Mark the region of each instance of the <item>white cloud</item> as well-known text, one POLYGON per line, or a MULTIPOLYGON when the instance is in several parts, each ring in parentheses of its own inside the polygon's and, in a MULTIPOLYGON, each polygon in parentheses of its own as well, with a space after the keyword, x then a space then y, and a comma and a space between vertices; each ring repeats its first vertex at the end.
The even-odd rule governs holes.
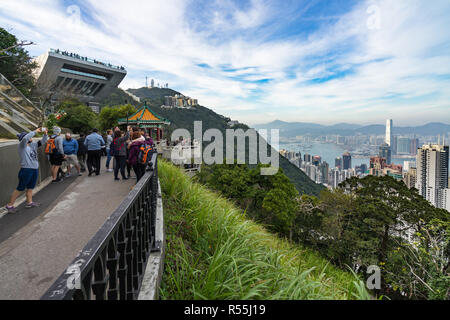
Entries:
POLYGON ((324 20, 322 27, 310 33, 308 37, 270 39, 258 32, 259 28, 266 30, 268 22, 282 24, 284 16, 274 7, 279 2, 253 1, 244 10, 230 1, 210 2, 210 18, 206 21, 196 21, 191 2, 186 0, 142 1, 135 0, 121 1, 91 0, 83 2, 79 24, 60 1, 0 0, 0 24, 24 39, 31 39, 39 43, 31 52, 37 56, 52 46, 125 66, 130 71, 121 88, 144 86, 146 75, 198 99, 204 105, 233 118, 252 124, 278 119, 289 121, 308 121, 326 123, 345 121, 358 122, 382 122, 387 116, 398 119, 398 123, 422 123, 426 121, 450 121, 448 110, 450 98, 450 30, 449 25, 450 3, 444 0, 434 0, 432 6, 422 1, 399 1, 385 0, 364 2, 338 19, 324 20), (380 14, 380 29, 369 29, 367 8, 372 4, 376 5, 380 14), (346 69, 346 75, 320 83, 311 79, 335 76, 346 69), (269 83, 255 83, 261 79, 274 79, 269 83), (224 72, 223 65, 239 70, 224 72), (212 68, 199 68, 199 63, 208 64, 212 68))

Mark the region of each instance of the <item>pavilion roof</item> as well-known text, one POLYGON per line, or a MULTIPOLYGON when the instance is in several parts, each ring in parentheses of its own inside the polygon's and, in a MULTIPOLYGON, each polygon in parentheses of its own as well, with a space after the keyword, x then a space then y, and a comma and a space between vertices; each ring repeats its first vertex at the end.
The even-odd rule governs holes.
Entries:
POLYGON ((170 125, 170 121, 158 115, 154 112, 146 105, 145 105, 135 113, 132 115, 128 117, 128 121, 127 122, 127 118, 122 118, 118 120, 119 124, 124 124, 128 122, 130 124, 163 124, 170 125))

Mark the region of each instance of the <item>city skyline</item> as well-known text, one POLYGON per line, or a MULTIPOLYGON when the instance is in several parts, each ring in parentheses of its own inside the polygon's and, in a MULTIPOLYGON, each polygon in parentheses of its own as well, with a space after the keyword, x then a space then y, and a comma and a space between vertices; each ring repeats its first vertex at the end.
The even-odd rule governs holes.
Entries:
POLYGON ((54 47, 79 53, 84 56, 93 56, 117 65, 125 65, 129 73, 121 86, 125 89, 144 87, 146 77, 170 83, 171 87, 188 96, 196 97, 206 106, 221 114, 251 125, 265 122, 269 119, 291 120, 326 124, 346 122, 369 123, 382 123, 387 118, 396 119, 397 126, 434 122, 449 123, 450 77, 449 23, 450 3, 444 0, 434 1, 432 7, 421 1, 303 1, 282 3, 275 1, 170 1, 145 3, 128 1, 125 15, 121 2, 53 0, 43 2, 26 0, 10 1, 0 0, 0 25, 14 32, 20 39, 32 40, 37 44, 26 48, 35 57, 54 47))

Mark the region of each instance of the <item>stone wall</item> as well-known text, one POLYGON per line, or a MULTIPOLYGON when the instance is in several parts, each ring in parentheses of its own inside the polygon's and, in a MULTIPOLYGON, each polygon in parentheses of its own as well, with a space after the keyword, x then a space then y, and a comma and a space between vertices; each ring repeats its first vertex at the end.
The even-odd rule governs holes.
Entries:
MULTIPOLYGON (((18 141, 0 143, 0 207, 6 205, 13 190, 17 187, 18 181, 18 173, 20 169, 20 160, 18 152, 18 141)), ((44 146, 39 148, 38 156, 40 165, 38 184, 50 176, 51 176, 50 165, 44 150, 44 146)))

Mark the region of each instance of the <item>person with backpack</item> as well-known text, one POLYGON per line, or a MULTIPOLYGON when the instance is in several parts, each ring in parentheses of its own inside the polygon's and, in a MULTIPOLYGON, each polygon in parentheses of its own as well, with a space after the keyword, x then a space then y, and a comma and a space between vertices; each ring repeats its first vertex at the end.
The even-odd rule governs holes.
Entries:
POLYGON ((63 142, 63 138, 61 135, 61 129, 58 127, 53 127, 53 135, 48 139, 46 143, 45 152, 49 157, 50 162, 51 166, 52 179, 52 183, 56 183, 62 180, 59 176, 59 174, 61 171, 61 166, 66 157, 64 153, 63 142))
POLYGON ((145 173, 145 165, 141 164, 139 161, 139 156, 140 150, 142 145, 145 145, 145 139, 143 138, 138 130, 137 131, 133 130, 131 143, 129 145, 129 153, 128 162, 130 166, 132 166, 136 176, 137 182, 140 180, 145 173))
POLYGON ((17 188, 12 194, 9 202, 6 206, 8 213, 12 213, 16 211, 16 207, 14 207, 16 200, 21 193, 26 190, 26 203, 25 208, 30 208, 37 207, 40 205, 32 200, 33 190, 36 185, 39 173, 38 148, 47 143, 48 137, 47 132, 45 129, 43 138, 37 142, 33 142, 32 138, 38 133, 43 131, 39 128, 33 132, 27 133, 24 132, 17 135, 20 142, 18 148, 20 159, 20 164, 21 168, 18 175, 19 181, 17 188))
POLYGON ((111 154, 114 158, 116 164, 114 168, 114 180, 116 181, 120 180, 118 177, 119 169, 123 180, 127 180, 130 179, 126 176, 125 171, 127 151, 127 145, 126 143, 130 136, 130 127, 128 127, 125 135, 122 135, 122 132, 117 127, 114 133, 114 138, 111 144, 110 149, 111 154))
POLYGON ((79 148, 78 146, 77 158, 81 168, 81 172, 85 172, 86 170, 86 161, 87 149, 84 143, 85 139, 85 134, 81 132, 80 137, 77 141, 78 143, 79 148))

